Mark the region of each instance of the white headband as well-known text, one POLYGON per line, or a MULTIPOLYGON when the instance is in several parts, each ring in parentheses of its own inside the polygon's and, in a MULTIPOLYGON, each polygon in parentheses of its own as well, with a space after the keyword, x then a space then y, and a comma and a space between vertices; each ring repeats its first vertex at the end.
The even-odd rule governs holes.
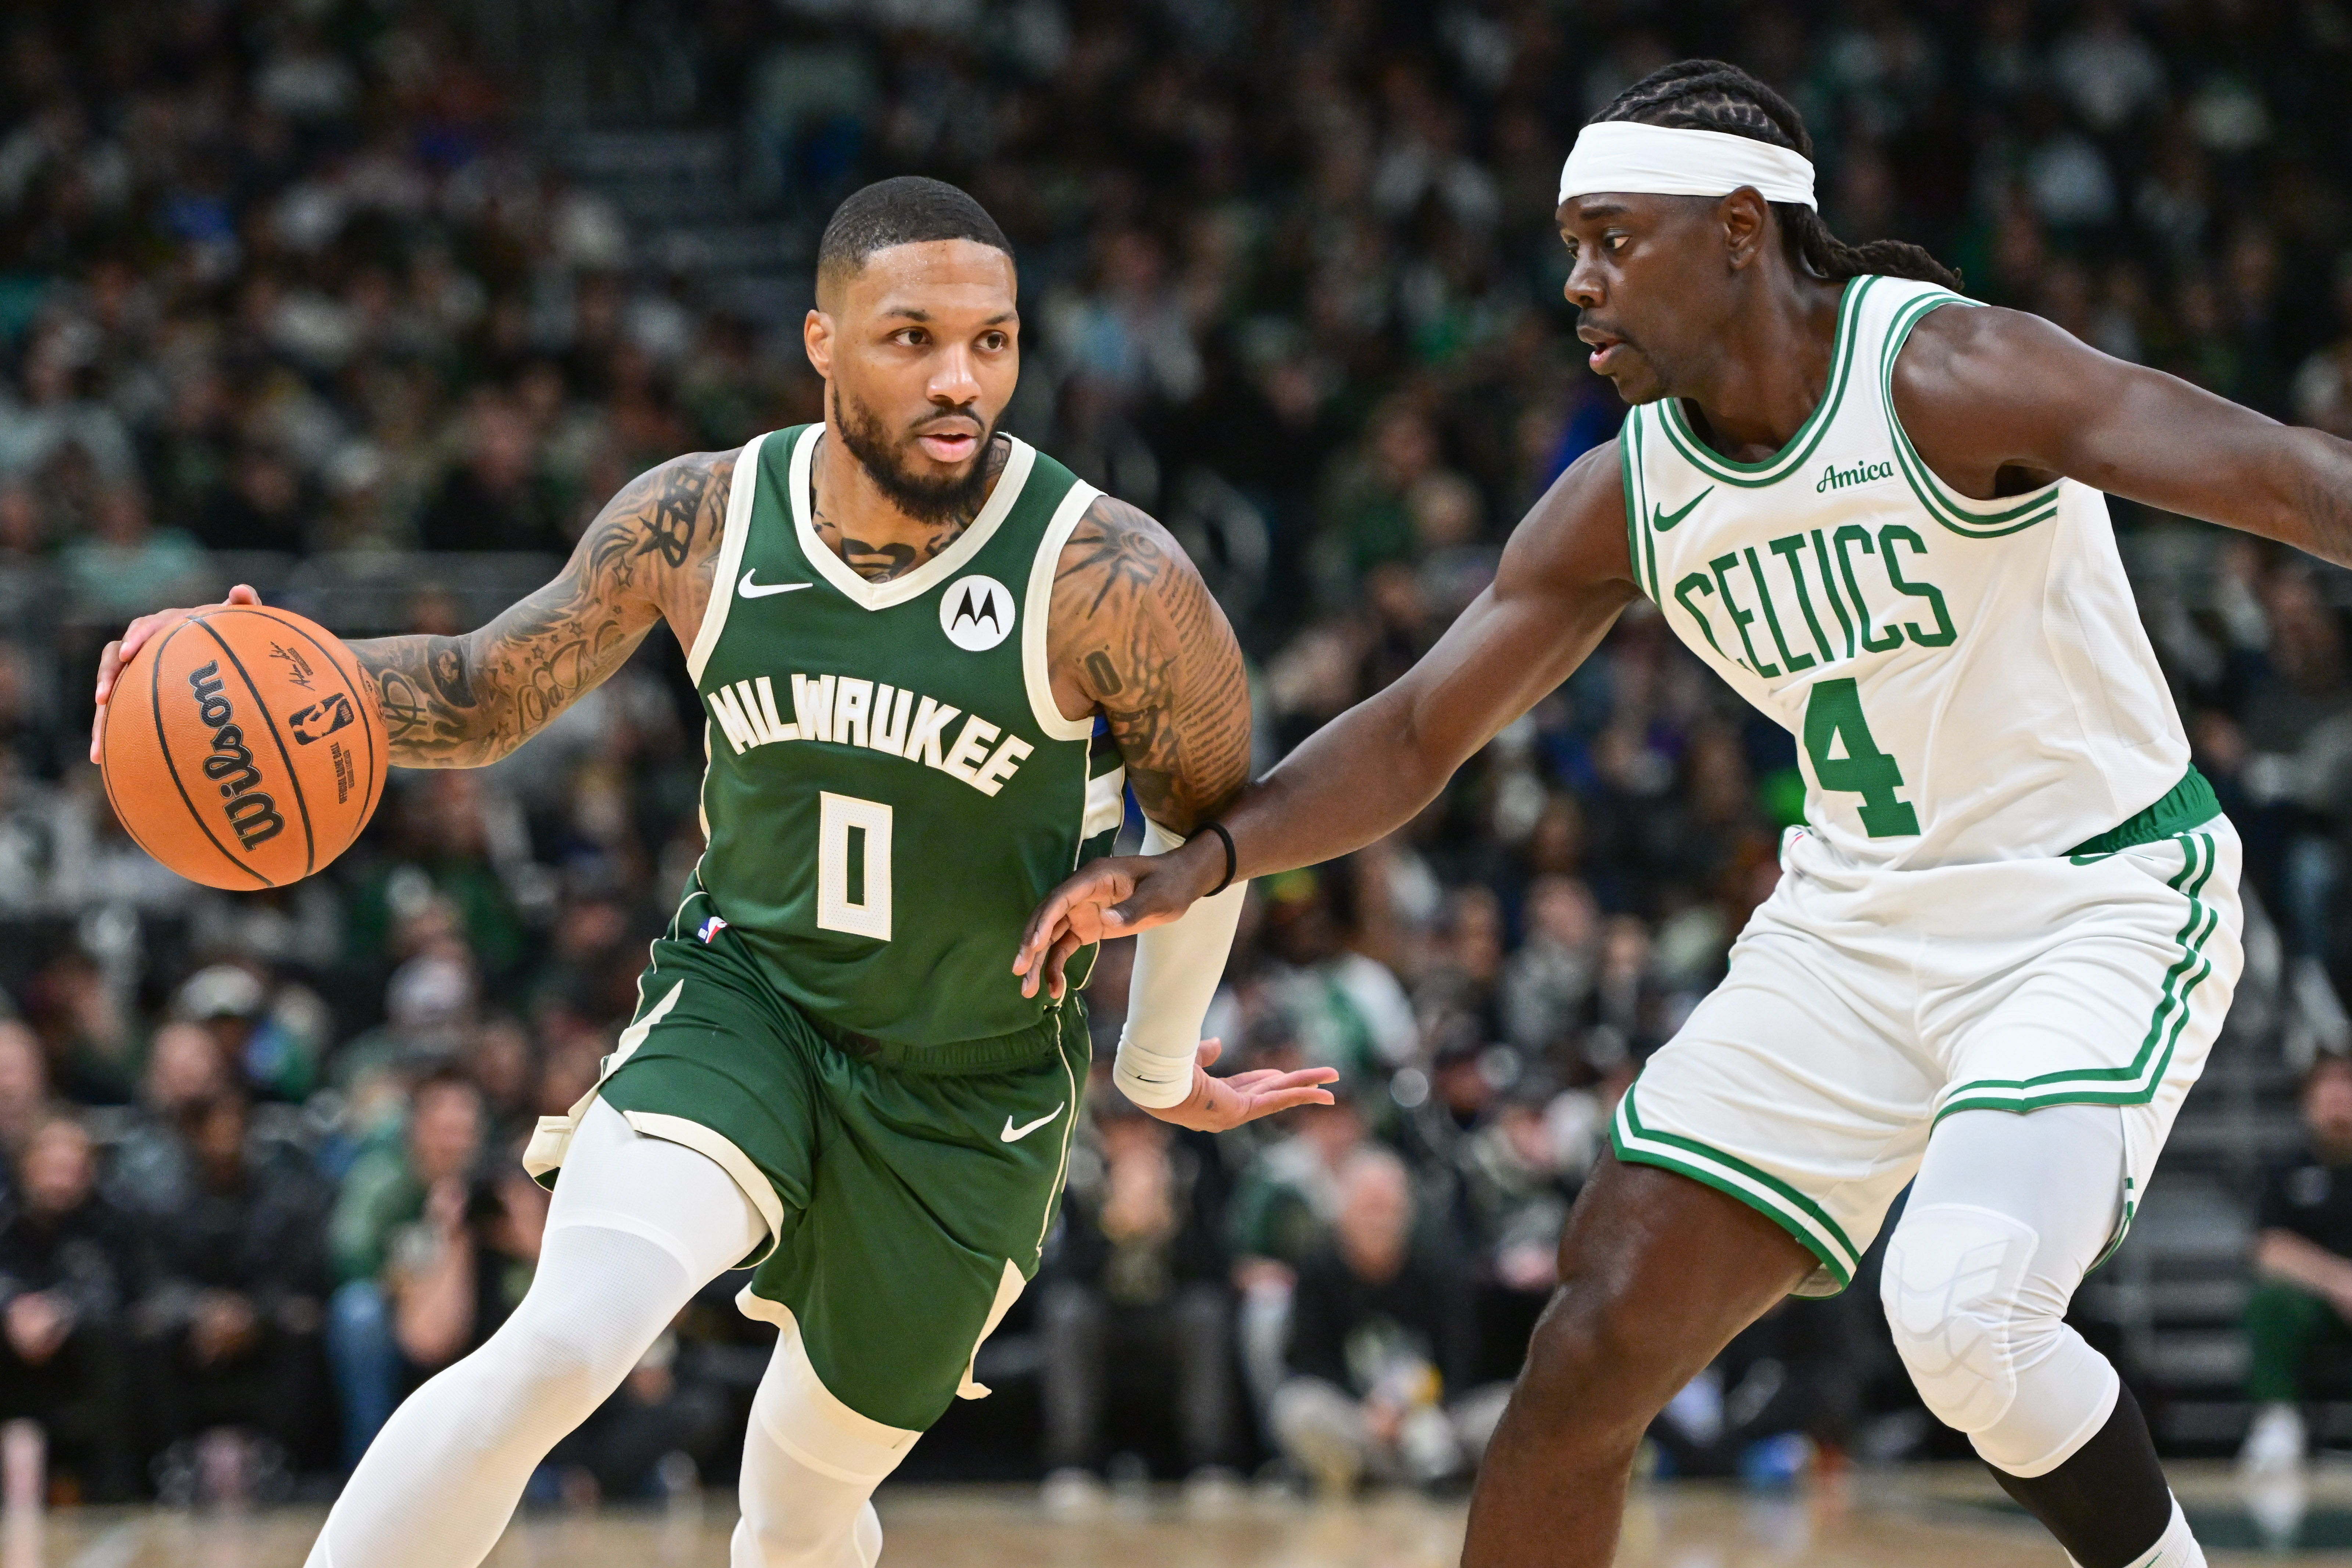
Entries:
POLYGON ((1563 168, 1559 200, 1599 193, 1721 196, 1743 187, 1754 187, 1769 202, 1791 202, 1816 208, 1813 165, 1796 152, 1746 137, 1703 130, 1669 128, 1621 120, 1584 126, 1563 168))

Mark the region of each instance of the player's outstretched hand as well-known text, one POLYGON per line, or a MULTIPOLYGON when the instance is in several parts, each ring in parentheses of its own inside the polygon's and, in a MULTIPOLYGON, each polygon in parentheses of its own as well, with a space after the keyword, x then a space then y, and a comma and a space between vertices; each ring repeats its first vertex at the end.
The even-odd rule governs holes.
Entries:
MULTIPOLYGON (((131 622, 121 639, 109 643, 101 653, 98 669, 89 759, 94 764, 101 760, 100 744, 107 706, 117 674, 149 640, 203 609, 217 608, 221 605, 166 610, 142 616, 131 622)), ((260 597, 250 585, 238 584, 228 592, 223 605, 260 605, 260 597)))
POLYGON ((1023 995, 1034 997, 1042 983, 1057 1001, 1067 988, 1063 968, 1068 957, 1081 947, 1101 941, 1127 936, 1178 919, 1221 875, 1222 860, 1211 860, 1205 882, 1196 857, 1184 852, 1189 845, 1166 854, 1107 858, 1090 862, 1056 887, 1032 914, 1012 967, 1023 978, 1023 995))
POLYGON ((1302 1105, 1333 1103, 1333 1095, 1325 1086, 1339 1077, 1336 1069, 1322 1067, 1289 1071, 1266 1068, 1220 1079, 1205 1071, 1222 1053, 1221 1040, 1202 1040, 1197 1051, 1192 1094, 1173 1107, 1150 1110, 1150 1114, 1184 1128, 1213 1133, 1223 1132, 1261 1117, 1302 1105))

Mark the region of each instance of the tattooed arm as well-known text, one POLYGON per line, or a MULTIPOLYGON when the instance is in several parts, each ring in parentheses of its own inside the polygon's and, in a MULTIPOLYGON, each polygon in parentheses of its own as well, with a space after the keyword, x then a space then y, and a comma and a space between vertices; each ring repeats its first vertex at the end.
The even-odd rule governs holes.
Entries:
POLYGON ((425 768, 481 766, 508 755, 625 663, 656 621, 667 615, 684 643, 690 643, 709 597, 732 470, 732 454, 689 454, 656 466, 625 486, 586 528, 562 574, 483 627, 462 636, 401 636, 352 643, 352 650, 376 691, 394 765, 425 768))
MULTIPOLYGON (((375 695, 394 766, 430 768, 480 766, 506 756, 624 664, 656 620, 667 617, 683 643, 690 645, 709 595, 735 454, 691 454, 662 464, 626 486, 591 523, 559 577, 476 632, 457 636, 399 636, 349 643, 375 695)), ((141 618, 101 654, 92 747, 93 762, 113 677, 145 642, 191 612, 175 609, 141 618)), ((251 588, 239 586, 226 602, 258 603, 251 588)))
POLYGON ((1250 695, 1238 646, 1230 626, 1192 563, 1160 524, 1125 502, 1103 496, 1087 509, 1061 553, 1049 618, 1049 657, 1057 700, 1066 715, 1099 710, 1123 756, 1128 778, 1146 815, 1181 835, 1223 809, 1247 781, 1251 736, 1250 695))
MULTIPOLYGON (((1066 716, 1097 710, 1104 716, 1125 760, 1127 776, 1148 819, 1186 836, 1226 809, 1247 781, 1251 733, 1249 693, 1237 642, 1196 570, 1162 527, 1133 507, 1105 496, 1086 511, 1061 553, 1049 615, 1048 649, 1057 702, 1066 716)), ((1299 1105, 1331 1103, 1332 1068, 1261 1069, 1218 1078, 1208 1071, 1221 1055, 1221 1041, 1198 1040, 1240 916, 1244 890, 1237 886, 1138 936, 1113 1079, 1124 1093, 1156 1117, 1198 1131, 1218 1132, 1299 1105)), ((1059 998, 1066 948, 1057 953, 1051 991, 1059 998)), ((1024 989, 1034 995, 1039 977, 1031 976, 1024 989)))

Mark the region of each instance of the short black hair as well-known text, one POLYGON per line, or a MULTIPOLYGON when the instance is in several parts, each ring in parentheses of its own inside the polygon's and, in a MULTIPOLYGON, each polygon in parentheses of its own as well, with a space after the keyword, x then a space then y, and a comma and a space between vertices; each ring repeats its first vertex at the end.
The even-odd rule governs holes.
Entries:
POLYGON ((817 259, 818 287, 854 276, 874 252, 901 245, 965 238, 1012 256, 1012 246, 998 224, 971 195, 953 184, 920 176, 898 176, 869 184, 848 196, 833 214, 820 239, 817 259))

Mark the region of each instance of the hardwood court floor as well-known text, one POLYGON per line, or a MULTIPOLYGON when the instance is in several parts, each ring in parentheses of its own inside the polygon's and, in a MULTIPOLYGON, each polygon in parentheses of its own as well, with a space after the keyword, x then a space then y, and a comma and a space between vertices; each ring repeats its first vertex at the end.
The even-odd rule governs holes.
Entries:
MULTIPOLYGON (((1398 1496, 1337 1507, 1248 1498, 1215 1517, 1189 1513, 1171 1497, 1113 1500, 1083 1519, 1046 1518, 1025 1489, 912 1489, 884 1493, 887 1568, 1453 1568, 1460 1544, 1463 1510, 1398 1496)), ((1997 1499, 1979 1476, 1956 1470, 1880 1476, 1771 1499, 1710 1486, 1654 1487, 1639 1492, 1630 1514, 1618 1568, 2060 1568, 2063 1558, 2038 1530, 1991 1505, 1997 1499)), ((97 1511, 56 1513, 37 1524, 13 1520, 0 1533, 0 1568, 299 1568, 320 1515, 291 1510, 243 1516, 97 1511)), ((509 1532, 489 1568, 725 1568, 731 1509, 716 1498, 698 1509, 531 1516, 509 1532)), ((2215 1563, 2290 1562, 2299 1568, 2352 1568, 2352 1474, 2323 1474, 2308 1490, 2301 1536, 2319 1548, 2277 1556, 2217 1550, 2215 1563)), ((2279 1510, 2251 1509, 2223 1472, 2187 1471, 2177 1479, 2211 1544, 2255 1547, 2265 1518, 2278 1542, 2279 1510)))

